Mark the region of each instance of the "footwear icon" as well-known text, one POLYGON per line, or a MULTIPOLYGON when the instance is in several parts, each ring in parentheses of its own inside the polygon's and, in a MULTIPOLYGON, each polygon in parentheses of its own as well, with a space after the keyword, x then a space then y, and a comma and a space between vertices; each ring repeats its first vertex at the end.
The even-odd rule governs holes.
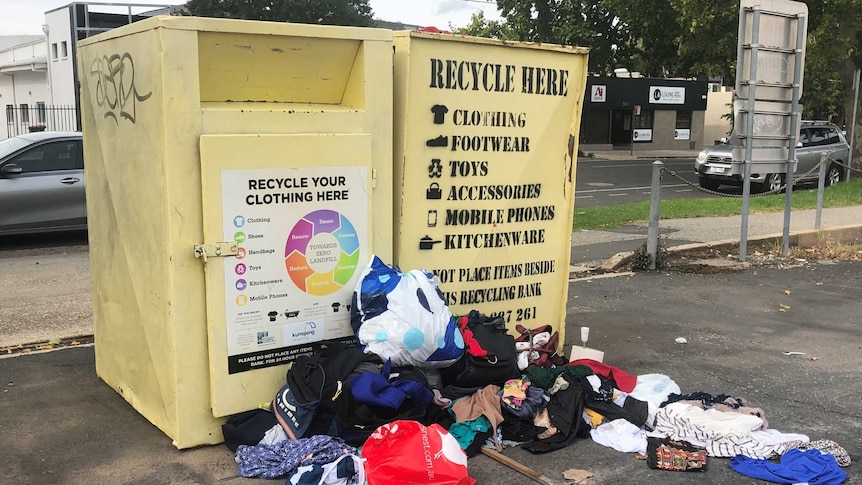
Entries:
POLYGON ((436 138, 428 140, 426 143, 426 146, 431 147, 448 147, 448 136, 443 136, 441 135, 436 138))

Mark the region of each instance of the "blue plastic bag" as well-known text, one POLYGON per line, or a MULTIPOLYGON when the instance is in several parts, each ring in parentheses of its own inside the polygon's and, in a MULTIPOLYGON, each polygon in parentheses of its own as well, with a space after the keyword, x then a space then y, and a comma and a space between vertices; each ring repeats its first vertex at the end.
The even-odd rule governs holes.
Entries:
POLYGON ((391 359, 394 366, 413 366, 423 368, 439 368, 449 366, 460 358, 464 350, 464 341, 441 293, 435 276, 422 270, 413 270, 405 274, 384 263, 375 255, 363 272, 354 292, 351 321, 357 338, 367 353, 375 353, 384 360, 391 359))

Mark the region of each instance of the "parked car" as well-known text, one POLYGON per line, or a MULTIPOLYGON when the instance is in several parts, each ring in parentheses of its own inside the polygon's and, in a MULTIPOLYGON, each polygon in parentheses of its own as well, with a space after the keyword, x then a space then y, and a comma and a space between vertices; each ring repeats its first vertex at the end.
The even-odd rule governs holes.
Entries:
POLYGON ((0 141, 0 235, 5 235, 85 229, 87 224, 85 194, 84 165, 81 133, 71 132, 35 132, 0 141))
MULTIPOLYGON (((800 126, 800 133, 796 152, 798 161, 795 173, 801 182, 814 182, 818 180, 819 170, 808 173, 820 162, 821 154, 827 153, 832 160, 828 161, 825 185, 830 186, 844 180, 845 169, 838 163, 848 164, 850 148, 840 128, 828 122, 810 121, 803 121, 800 126)), ((731 145, 724 139, 721 144, 702 150, 695 161, 695 171, 699 176, 699 185, 705 189, 716 190, 721 184, 742 186, 742 175, 731 175, 731 145)), ((784 183, 785 173, 751 173, 752 190, 765 191, 778 190, 784 183)))

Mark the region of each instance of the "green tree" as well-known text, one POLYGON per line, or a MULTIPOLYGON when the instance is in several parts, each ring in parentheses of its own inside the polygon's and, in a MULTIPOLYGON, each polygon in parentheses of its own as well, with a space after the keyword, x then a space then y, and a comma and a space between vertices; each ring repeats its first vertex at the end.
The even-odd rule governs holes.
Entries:
POLYGON ((187 13, 195 16, 290 22, 312 24, 363 26, 372 25, 372 11, 368 0, 189 0, 186 4, 187 13))
POLYGON ((854 101, 853 79, 855 71, 862 68, 862 0, 811 0, 807 2, 811 19, 806 57, 805 99, 810 98, 818 87, 832 93, 836 93, 837 97, 828 108, 834 107, 838 115, 837 123, 846 125, 848 135, 851 130, 851 124, 855 122, 854 159, 854 168, 862 168, 862 102, 857 107, 857 120, 852 120, 854 101))
POLYGON ((637 71, 647 76, 655 77, 676 76, 681 74, 682 68, 677 47, 677 39, 681 34, 681 27, 677 18, 677 14, 669 0, 610 0, 609 5, 619 21, 625 24, 628 31, 630 44, 626 50, 632 56, 627 67, 632 71, 637 71))
POLYGON ((739 0, 669 0, 681 28, 675 42, 680 62, 677 75, 687 76, 720 77, 726 81, 735 79, 735 71, 739 9, 739 0))
POLYGON ((596 0, 590 1, 572 0, 497 0, 498 8, 514 38, 523 41, 552 43, 587 47, 591 49, 589 57, 589 71, 600 73, 609 73, 615 68, 628 65, 631 58, 630 51, 633 45, 627 23, 621 21, 613 10, 612 0, 596 0))
POLYGON ((470 21, 466 26, 454 28, 450 26, 453 32, 457 34, 506 40, 517 40, 516 36, 505 21, 490 20, 485 17, 482 10, 472 14, 470 21))

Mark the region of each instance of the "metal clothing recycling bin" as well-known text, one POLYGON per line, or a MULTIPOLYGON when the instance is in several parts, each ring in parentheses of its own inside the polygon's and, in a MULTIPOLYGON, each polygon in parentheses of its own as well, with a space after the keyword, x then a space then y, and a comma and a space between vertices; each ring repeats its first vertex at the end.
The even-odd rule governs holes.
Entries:
POLYGON ((491 316, 502 316, 512 332, 519 324, 529 329, 550 324, 563 339, 568 286, 578 133, 586 82, 588 49, 544 44, 505 42, 479 38, 416 32, 397 32, 395 36, 395 137, 396 221, 395 259, 402 268, 423 268, 437 275, 446 300, 455 314, 464 314, 474 309, 491 316))
POLYGON ((268 403, 284 382, 285 365, 320 340, 353 337, 348 315, 352 292, 372 252, 392 260, 392 34, 389 30, 163 16, 121 27, 80 42, 78 59, 85 154, 97 374, 144 416, 172 438, 177 449, 221 442, 224 417, 268 403))

